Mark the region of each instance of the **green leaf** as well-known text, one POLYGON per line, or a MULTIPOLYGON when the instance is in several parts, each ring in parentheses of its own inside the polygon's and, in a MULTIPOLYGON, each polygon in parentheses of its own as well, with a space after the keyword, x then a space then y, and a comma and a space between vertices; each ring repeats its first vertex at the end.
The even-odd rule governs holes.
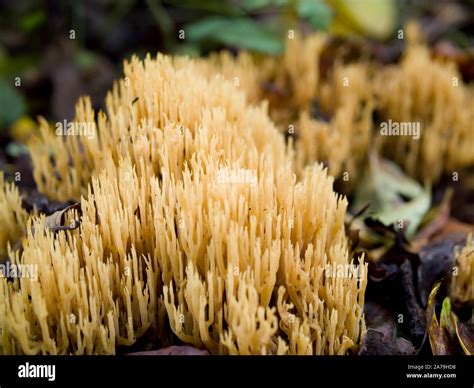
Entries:
POLYGON ((173 0, 166 3, 177 7, 186 9, 191 10, 199 11, 205 14, 215 14, 228 16, 235 17, 243 16, 244 14, 242 7, 236 2, 231 1, 215 0, 173 0))
POLYGON ((146 0, 146 3, 154 19, 157 23, 163 33, 168 36, 171 32, 173 28, 173 21, 167 11, 159 2, 152 0, 146 0))
POLYGON ((98 62, 99 58, 94 52, 86 50, 79 50, 75 56, 74 60, 77 65, 82 69, 87 69, 92 67, 98 62))
POLYGON ((17 158, 21 156, 26 155, 29 153, 28 147, 26 145, 16 142, 11 142, 7 145, 6 150, 7 154, 12 157, 17 158))
POLYGON ((360 185, 355 197, 353 208, 356 209, 362 208, 365 204, 370 204, 370 213, 366 215, 378 220, 387 226, 393 224, 398 228, 399 221, 402 220, 405 234, 409 240, 413 237, 423 218, 430 208, 431 204, 431 194, 429 190, 422 187, 419 183, 405 175, 397 165, 389 161, 381 159, 375 154, 371 154, 369 161, 369 167, 360 185), (405 222, 409 223, 407 227, 405 222))
POLYGON ((0 129, 3 129, 10 124, 23 115, 25 111, 25 102, 23 97, 12 85, 12 84, 0 78, 0 129))
POLYGON ((451 310, 451 305, 450 300, 447 296, 443 301, 442 308, 440 315, 440 327, 446 330, 449 334, 451 338, 455 338, 455 328, 453 320, 455 320, 456 319, 454 315, 451 310))
POLYGON ((250 19, 242 18, 209 17, 191 24, 185 28, 186 38, 191 42, 209 42, 231 46, 235 46, 244 49, 270 54, 280 54, 283 50, 283 42, 272 33, 259 24, 250 19))
POLYGON ((0 63, 0 77, 5 79, 6 78, 15 77, 22 74, 25 71, 30 68, 37 67, 40 60, 39 54, 25 54, 17 56, 12 57, 8 57, 5 50, 2 54, 3 58, 1 58, 0 63))
POLYGON ((328 31, 332 18, 332 12, 328 5, 321 0, 298 0, 297 10, 299 17, 307 20, 314 29, 328 31))
POLYGON ((33 31, 38 28, 45 23, 46 19, 46 17, 45 12, 41 9, 37 10, 29 13, 21 18, 19 22, 20 26, 23 31, 28 33, 33 31))
POLYGON ((175 45, 173 49, 173 53, 177 55, 181 55, 193 57, 198 57, 200 54, 200 49, 198 45, 197 44, 189 43, 190 44, 185 44, 175 45))
POLYGON ((241 3, 240 3, 243 9, 250 12, 258 10, 263 8, 270 7, 270 6, 279 7, 287 5, 291 1, 289 0, 242 0, 241 3))
POLYGON ((268 6, 272 4, 272 0, 243 0, 241 3, 242 8, 247 11, 254 11, 268 6))
POLYGON ((400 220, 408 221, 408 224, 405 235, 409 239, 413 238, 424 216, 429 210, 431 203, 431 193, 427 190, 416 197, 402 205, 383 208, 379 212, 375 213, 374 218, 378 219, 386 225, 395 224, 398 230, 397 222, 400 220))
POLYGON ((385 39, 390 37, 394 30, 397 23, 397 1, 393 0, 325 0, 331 6, 335 13, 335 17, 333 30, 346 35, 356 32, 361 34, 380 39, 385 39))

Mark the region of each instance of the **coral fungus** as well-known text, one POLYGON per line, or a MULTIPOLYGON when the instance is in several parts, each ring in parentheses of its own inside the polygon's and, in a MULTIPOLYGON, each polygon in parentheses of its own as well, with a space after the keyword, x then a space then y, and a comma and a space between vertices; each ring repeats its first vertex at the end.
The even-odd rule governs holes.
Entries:
MULTIPOLYGON (((143 338, 160 347, 180 342, 218 354, 346 354, 357 349, 365 333, 363 308, 368 266, 350 251, 344 223, 348 200, 333 191, 333 177, 344 179, 347 192, 353 188, 366 163, 371 145, 399 162, 407 172, 419 179, 437 181, 443 173, 474 165, 472 149, 474 145, 472 87, 463 84, 450 64, 433 60, 424 46, 411 41, 399 65, 386 67, 366 60, 348 62, 339 57, 323 76, 320 67, 328 39, 321 34, 304 38, 295 34, 282 58, 258 57, 242 52, 235 58, 224 52, 203 60, 159 55, 125 63, 124 76, 106 97, 106 112, 94 112, 87 97, 77 102, 75 120, 56 131, 45 120, 41 120, 40 135, 29 142, 38 189, 54 201, 78 200, 81 207, 67 212, 66 219, 80 218, 79 229, 53 232, 46 227, 44 217, 26 214, 18 190, 0 176, 0 255, 7 255, 12 265, 35 266, 37 277, 0 278, 0 352, 6 354, 113 354, 143 338), (387 121, 420 123, 419 138, 384 135, 376 126, 387 121), (22 237, 23 250, 7 249, 10 244, 22 237), (297 134, 286 142, 283 132, 294 128, 297 134)), ((472 239, 457 255, 458 275, 453 281, 451 293, 459 301, 472 300, 472 239)))
POLYGON ((2 171, 0 174, 0 260, 7 254, 8 243, 13 244, 22 236, 25 230, 28 216, 27 212, 22 207, 22 202, 18 188, 14 184, 6 182, 2 171))
POLYGON ((348 202, 332 190, 333 180, 321 165, 310 165, 296 179, 293 153, 268 116, 265 105, 252 106, 232 82, 206 74, 194 60, 161 56, 141 62, 135 58, 125 66, 125 76, 107 97, 107 112, 95 115, 87 98, 77 104, 75 123, 92 123, 96 136, 57 138, 44 120, 41 129, 42 137, 30 143, 37 186, 51 198, 62 200, 81 197, 79 229, 54 233, 46 228, 44 217, 30 219, 22 252, 11 253, 12 263, 37 265, 37 279, 19 277, 10 282, 0 278, 0 298, 6 302, 0 306, 1 352, 7 354, 113 354, 121 346, 131 345, 143 336, 165 347, 173 335, 181 341, 220 354, 345 354, 358 346, 365 332, 363 309, 367 265, 350 254, 343 224, 348 202))
POLYGON ((215 56, 213 61, 205 62, 209 73, 221 72, 228 79, 238 78, 244 81, 239 85, 250 97, 253 104, 265 99, 270 102, 270 114, 281 130, 288 133, 289 128, 294 129, 298 140, 296 145, 297 171, 301 171, 308 162, 315 161, 324 162, 333 176, 344 178, 344 190, 351 191, 360 175, 359 171, 366 165, 369 147, 381 149, 382 153, 402 165, 407 173, 419 180, 437 182, 442 174, 461 170, 474 164, 474 127, 473 87, 464 83, 452 63, 441 61, 431 57, 428 48, 421 42, 420 33, 415 25, 409 25, 407 49, 399 65, 385 66, 365 60, 349 61, 336 55, 335 62, 324 77, 321 70, 330 47, 327 39, 321 33, 304 37, 296 34, 287 40, 287 49, 281 58, 253 58, 246 54, 241 54, 234 60, 226 53, 215 56), (378 126, 389 121, 403 126, 415 124, 419 128, 416 136, 412 134, 406 136, 400 131, 387 137, 378 126), (314 105, 325 114, 325 120, 313 112, 314 105))
POLYGON ((456 249, 455 256, 455 271, 453 271, 453 277, 451 285, 451 296, 456 300, 462 302, 474 302, 474 245, 471 234, 467 239, 465 246, 460 249, 456 249))

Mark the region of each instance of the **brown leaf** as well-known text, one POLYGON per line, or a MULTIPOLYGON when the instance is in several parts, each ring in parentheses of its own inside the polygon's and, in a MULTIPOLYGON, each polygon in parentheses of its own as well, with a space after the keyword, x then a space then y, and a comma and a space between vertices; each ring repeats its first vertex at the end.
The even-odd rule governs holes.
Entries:
POLYGON ((415 348, 410 342, 402 338, 391 338, 386 336, 383 332, 372 329, 368 329, 358 354, 361 355, 410 355, 415 353, 415 348))
POLYGON ((432 323, 429 328, 428 331, 430 342, 431 348, 434 355, 451 355, 452 353, 450 350, 450 341, 448 336, 445 330, 436 324, 432 323))
POLYGON ((443 229, 449 220, 451 209, 450 203, 452 198, 452 190, 448 190, 444 196, 442 202, 437 208, 430 210, 427 216, 431 218, 431 221, 426 224, 415 236, 411 244, 412 248, 417 251, 422 247, 427 244, 432 237, 443 229))
POLYGON ((451 312, 451 308, 449 298, 445 298, 441 315, 441 325, 438 321, 435 310, 436 302, 436 295, 442 283, 438 282, 433 288, 429 296, 428 301, 427 316, 429 340, 433 355, 454 355, 459 353, 459 346, 456 340, 450 334, 451 320, 457 321, 455 315, 451 312))
POLYGON ((410 334, 412 339, 417 343, 422 341, 426 330, 426 319, 423 312, 418 303, 416 296, 414 283, 413 270, 412 265, 408 259, 402 263, 399 270, 403 287, 405 304, 409 321, 408 324, 410 334))
POLYGON ((449 240, 445 240, 438 243, 431 243, 422 248, 420 252, 419 251, 420 264, 417 271, 418 279, 418 293, 420 297, 422 305, 425 306, 427 302, 430 291, 435 283, 446 277, 448 272, 452 267, 454 259, 454 243, 449 240))
POLYGON ((364 308, 364 312, 366 323, 367 328, 375 330, 383 333, 386 338, 394 338, 396 334, 397 330, 397 323, 394 317, 392 312, 385 308, 380 304, 376 303, 372 301, 366 301, 364 308))
POLYGON ((474 225, 464 223, 460 222, 453 218, 450 218, 441 231, 440 231, 434 235, 432 241, 437 242, 442 241, 448 239, 452 241, 456 244, 465 240, 470 233, 474 233, 474 225))
POLYGON ((474 333, 472 327, 471 328, 467 325, 462 323, 458 323, 456 318, 454 316, 454 324, 457 337, 462 348, 466 355, 474 355, 474 333))
POLYGON ((63 202, 49 200, 46 196, 36 191, 30 191, 27 196, 22 199, 22 205, 25 210, 29 212, 37 211, 48 216, 58 211, 62 210, 71 205, 75 205, 76 201, 71 200, 63 202))
POLYGON ((80 220, 76 220, 70 225, 64 225, 64 216, 67 211, 75 209, 80 209, 80 203, 76 203, 69 206, 62 210, 56 212, 46 217, 45 223, 45 227, 49 229, 50 231, 55 232, 62 230, 72 230, 78 228, 80 224, 80 220))

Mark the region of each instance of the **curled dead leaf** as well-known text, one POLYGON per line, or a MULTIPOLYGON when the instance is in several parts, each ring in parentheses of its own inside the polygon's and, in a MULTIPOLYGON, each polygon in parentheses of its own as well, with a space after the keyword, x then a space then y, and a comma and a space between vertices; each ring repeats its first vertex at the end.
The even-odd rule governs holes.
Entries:
POLYGON ((72 230, 78 228, 80 224, 80 220, 73 220, 70 225, 64 225, 64 217, 67 212, 71 210, 76 210, 80 209, 80 203, 76 203, 69 206, 46 217, 45 222, 45 227, 49 229, 50 231, 55 232, 62 230, 72 230))
POLYGON ((410 355, 415 353, 415 348, 409 341, 403 338, 398 338, 386 336, 383 332, 372 329, 368 329, 358 354, 361 355, 410 355))
POLYGON ((463 350, 466 355, 474 355, 474 330, 467 325, 462 323, 459 323, 454 315, 454 326, 456 335, 463 350))
POLYGON ((468 355, 472 355, 474 351, 474 335, 471 329, 465 324, 459 323, 458 318, 455 313, 451 310, 451 304, 448 297, 445 298, 442 305, 439 323, 435 311, 436 299, 436 295, 442 283, 438 282, 433 289, 430 294, 428 301, 427 317, 428 323, 428 336, 432 351, 434 355, 455 355, 463 352, 468 355))

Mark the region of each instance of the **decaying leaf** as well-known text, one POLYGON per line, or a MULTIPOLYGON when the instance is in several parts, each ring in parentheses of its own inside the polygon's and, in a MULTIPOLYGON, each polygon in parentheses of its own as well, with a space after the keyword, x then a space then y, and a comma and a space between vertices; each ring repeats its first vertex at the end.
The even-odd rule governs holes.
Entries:
POLYGON ((393 313, 384 307, 380 304, 372 301, 367 301, 364 307, 364 311, 366 322, 367 328, 383 333, 385 338, 395 338, 397 331, 397 323, 393 313))
POLYGON ((413 249, 418 250, 429 242, 432 237, 443 229, 450 219, 451 208, 450 204, 453 193, 452 189, 448 189, 444 195, 443 199, 439 205, 431 209, 426 215, 423 221, 423 228, 417 233, 413 239, 412 244, 413 249))
POLYGON ((69 206, 46 217, 45 223, 45 227, 49 229, 50 231, 55 232, 62 230, 72 230, 78 228, 80 224, 80 220, 75 220, 69 225, 64 225, 64 216, 68 211, 76 209, 80 209, 80 203, 76 203, 69 206))
POLYGON ((423 188, 419 183, 405 175, 397 165, 389 161, 382 159, 374 153, 369 157, 369 167, 360 185, 355 198, 353 208, 360 208, 366 204, 370 204, 370 209, 369 216, 381 222, 385 225, 395 225, 398 230, 402 230, 409 240, 414 236, 414 235, 423 218, 429 209, 431 204, 431 195, 430 190, 423 188))
POLYGON ((445 330, 438 325, 433 323, 429 328, 428 332, 429 334, 430 343, 433 355, 451 355, 454 353, 450 347, 450 341, 448 336, 445 330))
POLYGON ((373 329, 368 329, 358 354, 361 355, 410 355, 415 353, 415 349, 411 343, 403 338, 391 338, 384 335, 384 333, 373 329))
POLYGON ((462 243, 470 233, 474 233, 474 225, 464 223, 457 220, 453 218, 450 218, 443 228, 437 233, 433 237, 432 241, 435 242, 443 241, 448 239, 456 244, 462 243))
POLYGON ((432 351, 434 355, 455 355, 464 353, 468 355, 472 355, 474 351, 474 335, 472 329, 467 325, 459 322, 457 315, 451 310, 451 303, 448 297, 443 300, 439 323, 435 313, 436 295, 442 282, 438 282, 431 292, 428 301, 427 315, 428 325, 428 335, 432 351))
POLYGON ((430 293, 428 298, 427 311, 427 321, 428 325, 430 325, 432 320, 437 320, 436 316, 435 315, 435 308, 436 296, 439 289, 441 285, 441 282, 437 282, 433 287, 430 293))
POLYGON ((64 209, 76 203, 75 201, 65 201, 67 202, 52 201, 43 194, 36 192, 30 192, 26 197, 22 199, 22 205, 25 210, 31 213, 35 211, 46 215, 50 215, 56 212, 64 209))
POLYGON ((427 313, 428 331, 428 336, 432 351, 434 355, 445 355, 452 354, 452 349, 450 349, 450 342, 448 334, 445 329, 441 327, 436 316, 435 308, 436 304, 436 295, 441 285, 441 282, 438 282, 433 288, 429 296, 428 301, 427 313))
POLYGON ((453 266, 454 256, 454 244, 451 240, 446 240, 441 242, 428 244, 419 252, 420 264, 417 271, 418 279, 418 291, 422 305, 426 306, 430 291, 435 283, 445 277, 453 266))
POLYGON ((426 320, 422 310, 419 305, 416 296, 414 283, 412 266, 409 260, 405 260, 400 267, 400 274, 404 292, 405 294, 405 302, 408 318, 409 320, 408 325, 411 337, 415 342, 422 342, 426 329, 426 320))
POLYGON ((474 355, 474 332, 473 328, 467 325, 462 323, 458 323, 457 319, 455 319, 454 322, 455 331, 460 344, 462 348, 466 355, 474 355))

